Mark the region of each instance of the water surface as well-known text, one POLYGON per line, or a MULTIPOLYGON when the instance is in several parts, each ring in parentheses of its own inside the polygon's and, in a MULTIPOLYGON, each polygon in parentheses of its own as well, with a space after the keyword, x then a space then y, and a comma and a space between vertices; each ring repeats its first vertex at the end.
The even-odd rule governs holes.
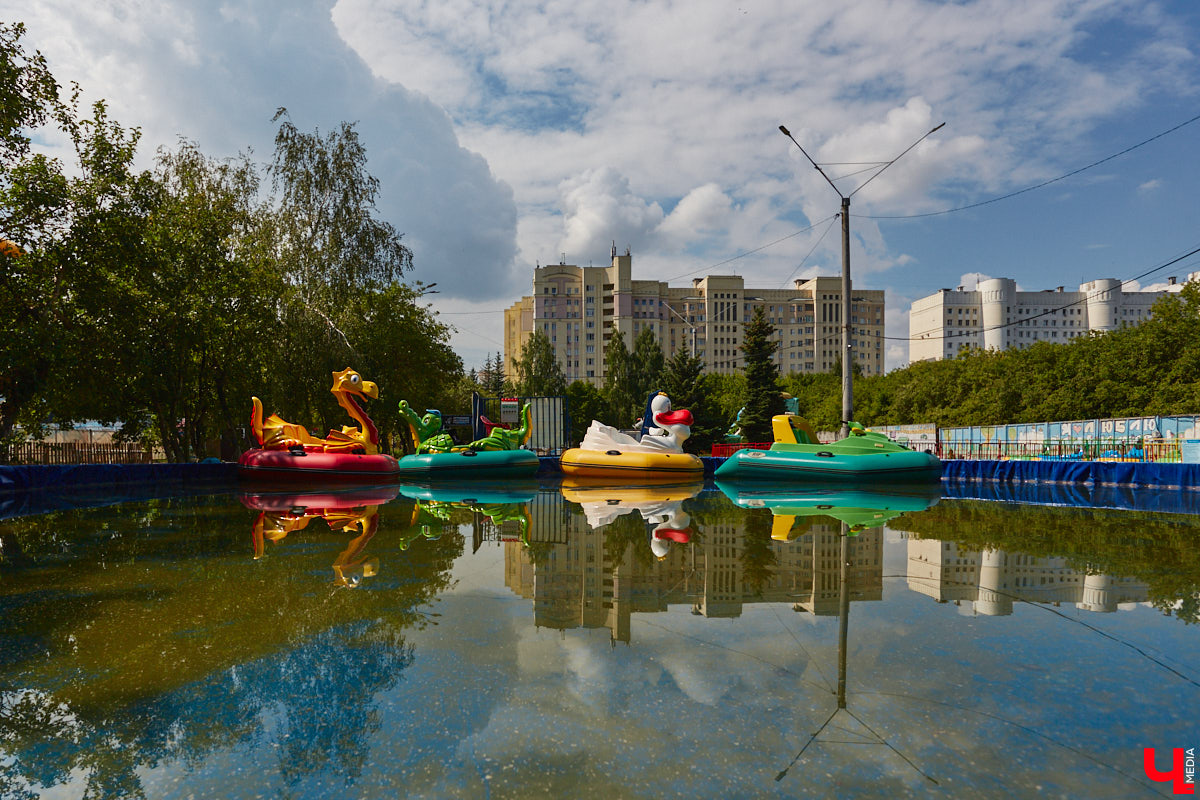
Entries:
POLYGON ((445 491, 400 487, 309 497, 223 495, 143 501, 0 520, 0 797, 761 797, 765 796, 1102 797, 1170 796, 1170 787, 1145 778, 1142 748, 1168 748, 1200 746, 1200 639, 1196 627, 1200 520, 1193 515, 1018 504, 913 493, 883 496, 693 486, 626 490, 533 484, 445 491))

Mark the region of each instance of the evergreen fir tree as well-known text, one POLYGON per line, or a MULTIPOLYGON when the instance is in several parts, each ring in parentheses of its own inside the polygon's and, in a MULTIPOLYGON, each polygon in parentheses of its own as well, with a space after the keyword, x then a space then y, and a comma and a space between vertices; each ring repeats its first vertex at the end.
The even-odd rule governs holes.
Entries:
POLYGON ((745 357, 746 397, 741 427, 746 440, 750 442, 767 442, 772 440, 771 419, 774 415, 784 413, 784 404, 779 385, 779 372, 771 357, 779 346, 770 338, 775 328, 767 319, 761 306, 755 308, 752 318, 745 326, 743 343, 741 349, 745 357))
POLYGON ((715 437, 724 430, 725 425, 717 405, 709 399, 703 369, 703 358, 691 355, 686 349, 680 349, 666 362, 658 388, 667 394, 674 409, 686 408, 692 413, 694 421, 691 427, 691 435, 684 443, 685 450, 693 453, 708 454, 715 437))

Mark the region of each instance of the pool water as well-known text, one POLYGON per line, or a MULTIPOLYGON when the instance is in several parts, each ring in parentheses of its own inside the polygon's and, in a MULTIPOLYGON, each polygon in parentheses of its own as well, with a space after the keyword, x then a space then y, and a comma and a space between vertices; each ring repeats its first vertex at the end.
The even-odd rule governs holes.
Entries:
POLYGON ((632 797, 1171 797, 1171 784, 1152 781, 1143 769, 1143 748, 1156 748, 1158 769, 1169 770, 1171 749, 1200 747, 1200 607, 1200 516, 941 498, 939 492, 847 493, 704 486, 617 489, 544 483, 443 490, 397 486, 318 495, 224 494, 133 502, 0 519, 0 797, 632 797))

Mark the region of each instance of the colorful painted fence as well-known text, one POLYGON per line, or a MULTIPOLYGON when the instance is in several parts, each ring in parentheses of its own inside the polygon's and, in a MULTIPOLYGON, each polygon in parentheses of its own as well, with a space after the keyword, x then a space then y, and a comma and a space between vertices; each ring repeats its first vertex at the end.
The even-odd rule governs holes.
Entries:
POLYGON ((943 459, 1150 462, 1154 463, 1191 461, 1192 443, 1200 439, 1200 416, 1147 416, 1138 417, 1016 424, 941 428, 931 425, 876 426, 872 428, 913 448, 933 452, 943 459))

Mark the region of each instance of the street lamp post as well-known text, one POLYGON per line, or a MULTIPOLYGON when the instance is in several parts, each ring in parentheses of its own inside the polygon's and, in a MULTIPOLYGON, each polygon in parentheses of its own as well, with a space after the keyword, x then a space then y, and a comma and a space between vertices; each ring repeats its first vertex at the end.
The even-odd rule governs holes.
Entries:
POLYGON ((843 194, 817 163, 812 159, 784 125, 779 125, 779 130, 792 141, 809 162, 838 194, 841 200, 842 255, 841 308, 842 338, 842 384, 843 388, 842 407, 842 438, 849 436, 849 422, 853 416, 853 359, 851 313, 852 308, 851 297, 849 213, 851 197, 931 134, 943 127, 946 123, 941 123, 921 137, 892 160, 883 164, 874 174, 849 194, 843 194))
POLYGON ((691 331, 691 353, 692 357, 696 356, 696 335, 697 330, 695 325, 689 322, 687 318, 678 312, 666 301, 660 299, 660 303, 689 327, 691 331))

